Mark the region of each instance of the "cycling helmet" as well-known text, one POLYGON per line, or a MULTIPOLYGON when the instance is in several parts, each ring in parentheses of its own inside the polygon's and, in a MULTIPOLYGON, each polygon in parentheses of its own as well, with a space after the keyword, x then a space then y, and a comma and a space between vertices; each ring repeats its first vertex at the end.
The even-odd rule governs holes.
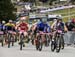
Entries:
POLYGON ((2 24, 5 24, 7 22, 3 21, 2 20, 2 24))
POLYGON ((40 20, 45 23, 46 21, 47 23, 47 17, 44 17, 40 20))
POLYGON ((57 21, 57 19, 52 20, 55 21, 57 21))
POLYGON ((11 20, 9 20, 9 22, 14 22, 11 20))

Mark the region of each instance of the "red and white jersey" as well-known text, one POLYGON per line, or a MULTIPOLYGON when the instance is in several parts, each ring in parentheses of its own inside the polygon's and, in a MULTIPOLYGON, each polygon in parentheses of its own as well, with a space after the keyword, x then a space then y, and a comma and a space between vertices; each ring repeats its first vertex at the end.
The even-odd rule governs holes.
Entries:
POLYGON ((26 23, 21 23, 19 26, 20 30, 28 31, 28 24, 26 23))

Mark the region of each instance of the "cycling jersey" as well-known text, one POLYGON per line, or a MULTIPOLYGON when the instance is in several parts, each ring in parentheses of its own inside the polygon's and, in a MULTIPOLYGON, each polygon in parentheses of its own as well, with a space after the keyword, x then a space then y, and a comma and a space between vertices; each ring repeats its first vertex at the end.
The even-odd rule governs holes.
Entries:
POLYGON ((21 31, 22 30, 27 31, 28 29, 28 24, 26 23, 21 23, 19 26, 21 31))
POLYGON ((56 23, 56 30, 62 30, 63 32, 64 28, 64 23, 62 22, 60 23, 56 23))
POLYGON ((6 25, 5 23, 6 29, 6 30, 10 30, 15 31, 15 24, 11 23, 7 23, 6 25))
POLYGON ((48 32, 50 32, 50 27, 46 22, 45 24, 42 22, 41 22, 37 24, 37 28, 35 28, 39 31, 48 32))
POLYGON ((0 29, 1 31, 5 30, 5 26, 4 25, 0 23, 0 29))

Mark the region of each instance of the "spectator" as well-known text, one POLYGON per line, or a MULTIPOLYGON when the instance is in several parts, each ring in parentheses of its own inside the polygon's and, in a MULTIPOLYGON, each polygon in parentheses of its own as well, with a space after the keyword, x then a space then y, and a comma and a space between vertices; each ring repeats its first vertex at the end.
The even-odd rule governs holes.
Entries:
POLYGON ((68 31, 71 31, 71 27, 70 26, 71 20, 69 20, 69 21, 65 23, 65 25, 68 31))
POLYGON ((73 31, 74 30, 75 32, 75 19, 72 19, 72 22, 70 23, 71 31, 73 31))

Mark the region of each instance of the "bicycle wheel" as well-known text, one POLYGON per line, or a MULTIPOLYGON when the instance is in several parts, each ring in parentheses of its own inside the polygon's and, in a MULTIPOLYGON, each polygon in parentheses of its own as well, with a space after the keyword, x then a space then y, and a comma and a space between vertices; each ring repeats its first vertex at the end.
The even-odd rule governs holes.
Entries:
POLYGON ((47 34, 45 37, 46 41, 45 42, 45 46, 48 47, 50 42, 49 36, 47 34))
POLYGON ((53 53, 56 47, 56 44, 55 39, 52 39, 51 42, 51 50, 53 53))
POLYGON ((62 38, 58 37, 56 39, 56 51, 57 53, 60 52, 61 46, 61 39, 62 38))
POLYGON ((43 47, 42 43, 42 39, 40 35, 39 40, 39 51, 42 51, 42 45, 43 47))
POLYGON ((35 47, 36 45, 36 50, 39 50, 39 42, 38 37, 36 41, 35 39, 35 45, 36 43, 35 47))
POLYGON ((61 49, 64 49, 64 39, 62 35, 61 38, 61 49))
POLYGON ((4 39, 3 35, 0 35, 1 41, 1 45, 3 48, 3 43, 4 39))
POLYGON ((20 50, 22 50, 22 45, 23 47, 22 41, 20 45, 20 50))
POLYGON ((36 43, 36 50, 40 49, 39 48, 39 47, 36 43))
POLYGON ((24 36, 25 35, 21 34, 20 39, 20 50, 22 50, 23 46, 23 42, 24 36))
POLYGON ((11 34, 8 34, 8 48, 10 48, 11 38, 11 34))
POLYGON ((31 40, 32 45, 34 45, 34 39, 31 40))
POLYGON ((11 34, 11 39, 10 37, 11 41, 13 47, 14 45, 15 40, 13 36, 11 34))
POLYGON ((2 35, 2 48, 4 46, 3 41, 4 43, 4 35, 2 35))
POLYGON ((42 49, 42 40, 40 36, 38 36, 36 41, 35 39, 36 45, 36 50, 37 50, 41 51, 42 49))

